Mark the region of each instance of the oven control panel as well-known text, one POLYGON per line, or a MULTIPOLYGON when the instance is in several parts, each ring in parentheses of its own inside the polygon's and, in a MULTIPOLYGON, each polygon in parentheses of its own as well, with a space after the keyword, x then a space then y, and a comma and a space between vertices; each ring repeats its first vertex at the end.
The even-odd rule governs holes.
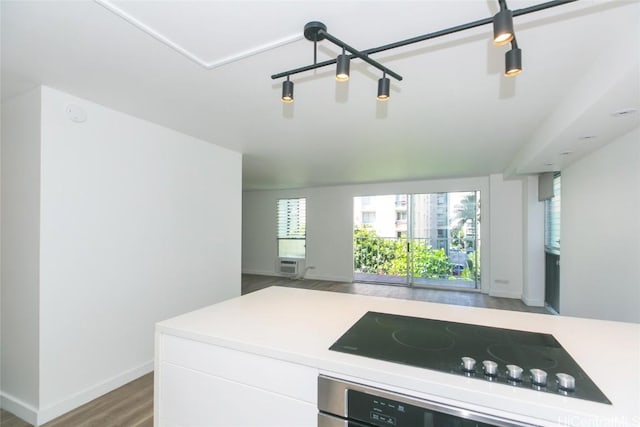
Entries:
POLYGON ((523 423, 444 404, 422 399, 320 374, 318 378, 318 427, 352 426, 363 427, 481 427, 488 426, 511 427, 530 427, 529 423, 523 423))
POLYGON ((385 427, 429 427, 438 426, 481 427, 490 425, 465 419, 389 399, 353 390, 347 390, 347 401, 349 418, 358 421, 374 426, 385 427))

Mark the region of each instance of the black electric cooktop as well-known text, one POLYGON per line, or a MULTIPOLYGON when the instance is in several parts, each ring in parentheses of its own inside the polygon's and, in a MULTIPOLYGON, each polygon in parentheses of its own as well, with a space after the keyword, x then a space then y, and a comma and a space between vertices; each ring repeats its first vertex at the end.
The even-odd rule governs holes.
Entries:
POLYGON ((331 346, 330 350, 454 374, 503 384, 603 403, 612 404, 608 399, 552 335, 547 334, 397 315, 375 312, 368 312, 331 346))

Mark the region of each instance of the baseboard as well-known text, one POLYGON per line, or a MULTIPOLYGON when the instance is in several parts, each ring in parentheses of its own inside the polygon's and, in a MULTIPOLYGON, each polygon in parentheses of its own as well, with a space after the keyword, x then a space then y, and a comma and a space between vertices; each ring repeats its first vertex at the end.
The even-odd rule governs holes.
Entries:
POLYGON ((539 299, 532 299, 526 297, 526 296, 522 296, 522 300, 527 306, 538 307, 544 307, 545 305, 544 301, 539 299))
POLYGON ((242 274, 254 275, 269 276, 280 276, 280 275, 273 271, 250 270, 242 270, 242 274))
MULTIPOLYGON (((345 282, 349 283, 353 281, 353 277, 331 276, 311 274, 307 272, 302 280, 320 280, 340 282, 345 282)), ((279 274, 272 271, 243 270, 242 269, 242 274, 255 275, 267 276, 278 277, 291 277, 285 275, 279 274)), ((297 278, 296 276, 292 278, 297 278)))
POLYGON ((500 291, 493 291, 492 289, 489 293, 490 296, 495 297, 507 298, 516 299, 520 299, 522 298, 522 294, 518 292, 500 291))
POLYGON ((311 274, 307 274, 304 278, 304 279, 309 280, 320 280, 338 282, 343 282, 350 283, 353 281, 353 277, 331 276, 319 275, 311 274))
POLYGON ((152 371, 154 366, 153 360, 142 365, 131 369, 108 379, 103 382, 83 390, 64 399, 54 404, 48 406, 37 411, 37 423, 31 423, 37 426, 43 424, 101 396, 122 386, 152 371))
POLYGON ((4 392, 0 392, 0 407, 5 410, 15 415, 30 424, 37 425, 38 417, 38 412, 36 408, 4 392))

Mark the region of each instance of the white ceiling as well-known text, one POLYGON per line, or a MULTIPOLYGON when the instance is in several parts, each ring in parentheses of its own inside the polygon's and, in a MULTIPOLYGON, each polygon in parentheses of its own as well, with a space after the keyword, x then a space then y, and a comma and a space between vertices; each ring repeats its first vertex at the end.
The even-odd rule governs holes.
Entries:
MULTIPOLYGON (((313 44, 301 37, 304 24, 315 19, 326 24, 329 33, 362 50, 492 16, 498 10, 497 0, 447 1, 19 1, 1 0, 2 98, 7 99, 38 85, 46 85, 243 153, 243 185, 245 189, 289 188, 354 183, 475 176, 502 173, 509 175, 558 170, 640 124, 640 113, 613 117, 612 112, 640 108, 640 3, 636 1, 580 1, 514 18, 519 47, 523 48, 523 74, 511 79, 502 76, 506 47, 493 47, 489 25, 371 56, 405 78, 400 83, 392 79, 391 99, 384 104, 375 100, 379 70, 354 59, 349 83, 336 83, 333 66, 295 75, 295 103, 286 105, 280 102, 281 80, 271 80, 270 75, 313 63, 313 44)), ((341 51, 326 40, 319 43, 318 60, 332 59, 341 51)), ((506 2, 513 11, 542 1, 512 0, 506 2)))

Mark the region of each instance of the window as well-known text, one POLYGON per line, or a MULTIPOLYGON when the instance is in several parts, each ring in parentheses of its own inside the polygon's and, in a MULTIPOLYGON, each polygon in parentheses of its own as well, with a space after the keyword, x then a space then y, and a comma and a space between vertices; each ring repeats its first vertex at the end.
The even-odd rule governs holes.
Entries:
POLYGON ((372 224, 376 222, 376 212, 362 212, 362 223, 365 224, 372 224))
POLYGON ((552 198, 545 201, 545 219, 544 217, 545 251, 558 254, 560 253, 560 229, 561 199, 561 178, 559 173, 553 177, 553 187, 554 195, 552 198))
POLYGON ((306 198, 298 198, 296 199, 279 199, 277 202, 277 231, 278 253, 279 257, 305 258, 306 254, 306 198))
POLYGON ((374 282, 431 286, 452 286, 458 288, 479 289, 481 274, 480 254, 481 248, 480 231, 480 191, 473 190, 461 192, 383 195, 366 197, 372 206, 364 209, 361 197, 354 197, 353 211, 354 237, 354 279, 374 282))

